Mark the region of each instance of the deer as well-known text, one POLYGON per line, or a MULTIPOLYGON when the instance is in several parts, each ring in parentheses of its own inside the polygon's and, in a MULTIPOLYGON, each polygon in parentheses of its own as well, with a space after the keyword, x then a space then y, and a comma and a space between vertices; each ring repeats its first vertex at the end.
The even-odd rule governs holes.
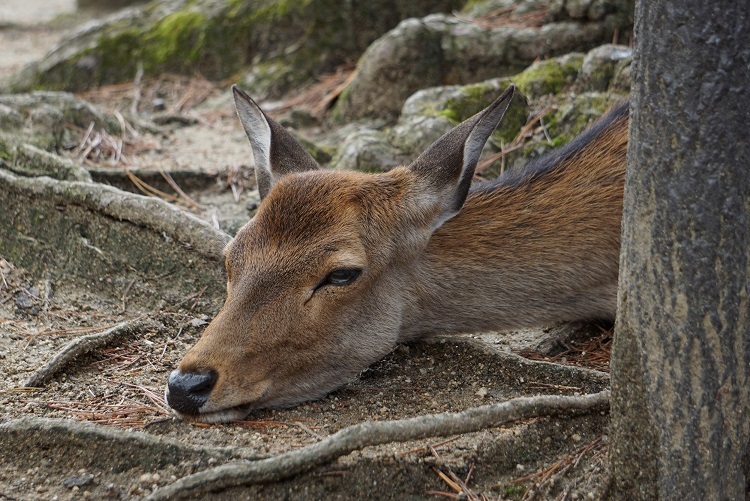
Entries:
POLYGON ((321 169, 305 148, 237 86, 232 87, 237 113, 251 146, 261 203, 256 213, 224 249, 227 284, 226 302, 168 379, 165 399, 179 418, 216 423, 245 418, 253 409, 290 407, 322 397, 348 383, 398 345, 431 335, 517 329, 585 319, 613 318, 616 312, 622 208, 628 134, 628 106, 625 102, 566 145, 492 180, 471 185, 483 147, 502 119, 516 91, 512 84, 487 108, 451 129, 408 165, 375 174, 321 169))

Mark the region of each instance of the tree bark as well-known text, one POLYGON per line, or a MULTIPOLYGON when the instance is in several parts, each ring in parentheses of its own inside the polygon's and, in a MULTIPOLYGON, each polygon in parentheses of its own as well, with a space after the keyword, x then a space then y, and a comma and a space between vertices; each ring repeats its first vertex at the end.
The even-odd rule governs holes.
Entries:
POLYGON ((625 192, 617 324, 611 364, 612 396, 610 463, 613 480, 611 495, 616 499, 747 499, 748 440, 750 436, 750 304, 748 300, 750 285, 750 142, 747 131, 750 102, 750 1, 640 0, 636 7, 635 45, 628 168, 625 192))

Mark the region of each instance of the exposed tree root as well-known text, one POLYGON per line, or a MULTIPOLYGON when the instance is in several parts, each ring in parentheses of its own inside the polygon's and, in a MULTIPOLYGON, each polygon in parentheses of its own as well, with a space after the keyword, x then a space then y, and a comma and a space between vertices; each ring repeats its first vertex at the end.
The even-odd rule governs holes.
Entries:
POLYGON ((367 422, 348 427, 317 443, 267 459, 250 462, 232 462, 182 478, 152 494, 150 500, 164 500, 182 496, 192 496, 211 491, 216 491, 236 486, 277 481, 306 471, 368 446, 474 432, 516 421, 536 417, 562 414, 575 415, 608 410, 610 391, 606 390, 599 393, 581 396, 540 396, 516 398, 505 402, 473 408, 457 413, 441 413, 394 421, 367 422))
POLYGON ((94 351, 117 342, 143 329, 149 323, 140 321, 123 322, 100 333, 81 336, 68 343, 49 361, 33 373, 24 384, 25 387, 41 387, 47 381, 73 361, 94 351))
POLYGON ((255 454, 247 449, 238 447, 219 447, 188 444, 166 437, 159 437, 143 432, 122 430, 81 421, 73 421, 66 419, 26 417, 0 423, 0 441, 3 445, 3 459, 12 464, 31 465, 49 456, 60 457, 65 454, 70 455, 65 466, 72 469, 85 468, 100 462, 106 470, 123 471, 139 466, 147 465, 154 470, 183 461, 213 458, 218 461, 242 459, 254 459, 255 454), (86 450, 86 454, 71 454, 70 451, 86 450))

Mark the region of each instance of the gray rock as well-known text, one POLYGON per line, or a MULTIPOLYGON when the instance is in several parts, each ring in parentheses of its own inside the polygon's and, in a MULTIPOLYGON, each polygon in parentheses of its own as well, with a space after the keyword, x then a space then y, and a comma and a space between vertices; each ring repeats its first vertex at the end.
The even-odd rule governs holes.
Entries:
POLYGON ((92 482, 94 478, 93 474, 84 472, 76 475, 73 475, 63 480, 63 485, 71 490, 74 487, 82 487, 92 482))
POLYGON ((620 45, 606 44, 589 51, 584 58, 577 82, 579 89, 586 91, 606 91, 615 73, 615 69, 620 61, 632 58, 632 51, 629 47, 620 45))
POLYGON ((22 309, 29 309, 34 306, 34 302, 31 297, 27 294, 22 291, 17 293, 14 299, 15 306, 22 309))
POLYGON ((371 45, 360 60, 357 75, 341 95, 333 111, 334 121, 348 121, 365 118, 382 118, 394 121, 406 99, 419 89, 444 84, 464 84, 513 74, 540 57, 553 56, 591 47, 611 36, 611 26, 604 22, 564 22, 547 24, 539 28, 507 26, 489 29, 445 15, 434 15, 421 19, 413 19, 405 21, 371 45))
POLYGON ((355 170, 369 172, 379 172, 386 171, 402 163, 397 150, 390 143, 387 136, 380 130, 368 128, 362 128, 353 132, 347 136, 331 163, 331 167, 335 169, 355 170))
POLYGON ((10 108, 23 115, 27 116, 32 126, 37 125, 41 128, 49 130, 59 127, 61 122, 67 122, 86 129, 93 121, 95 128, 119 135, 122 127, 114 116, 103 112, 88 102, 77 98, 73 94, 66 92, 56 92, 38 91, 36 92, 0 95, 0 105, 4 106, 6 110, 10 108))
POLYGON ((567 13, 570 18, 574 19, 578 19, 586 17, 592 0, 568 0, 565 3, 565 8, 567 13))
POLYGON ((560 21, 574 19, 596 21, 606 21, 619 28, 632 27, 635 2, 634 0, 550 0, 547 9, 547 20, 552 21, 560 21))
POLYGON ((423 20, 410 19, 401 23, 394 29, 373 43, 366 51, 359 61, 357 75, 341 95, 334 109, 334 117, 346 122, 365 117, 396 117, 405 99, 420 88, 441 84, 442 62, 441 39, 444 26, 435 26, 435 21, 428 23, 423 20))
POLYGON ((631 76, 632 56, 619 61, 615 67, 608 91, 626 94, 629 94, 631 86, 631 76))
POLYGON ((0 103, 0 130, 11 130, 9 131, 17 130, 23 127, 25 120, 22 114, 10 106, 0 103))
POLYGON ((401 118, 391 131, 390 136, 391 142, 411 160, 413 160, 436 140, 455 126, 453 122, 446 117, 423 115, 409 115, 401 118))
POLYGON ((554 126, 550 126, 550 133, 554 137, 563 135, 571 139, 582 132, 597 119, 617 103, 623 100, 623 96, 617 94, 593 92, 587 92, 577 95, 572 101, 564 102, 555 115, 553 119, 554 126))
POLYGON ((587 13, 588 18, 591 20, 600 20, 604 18, 606 14, 607 14, 617 9, 612 6, 613 2, 610 0, 591 0, 587 13))

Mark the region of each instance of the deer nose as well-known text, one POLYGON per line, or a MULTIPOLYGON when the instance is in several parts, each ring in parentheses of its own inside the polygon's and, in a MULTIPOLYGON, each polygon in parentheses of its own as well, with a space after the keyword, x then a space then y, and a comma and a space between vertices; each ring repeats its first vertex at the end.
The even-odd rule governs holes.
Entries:
POLYGON ((212 370, 200 373, 194 372, 190 372, 184 373, 178 370, 174 370, 169 376, 166 394, 167 403, 176 411, 189 414, 197 414, 201 406, 205 404, 218 378, 218 374, 212 370))

